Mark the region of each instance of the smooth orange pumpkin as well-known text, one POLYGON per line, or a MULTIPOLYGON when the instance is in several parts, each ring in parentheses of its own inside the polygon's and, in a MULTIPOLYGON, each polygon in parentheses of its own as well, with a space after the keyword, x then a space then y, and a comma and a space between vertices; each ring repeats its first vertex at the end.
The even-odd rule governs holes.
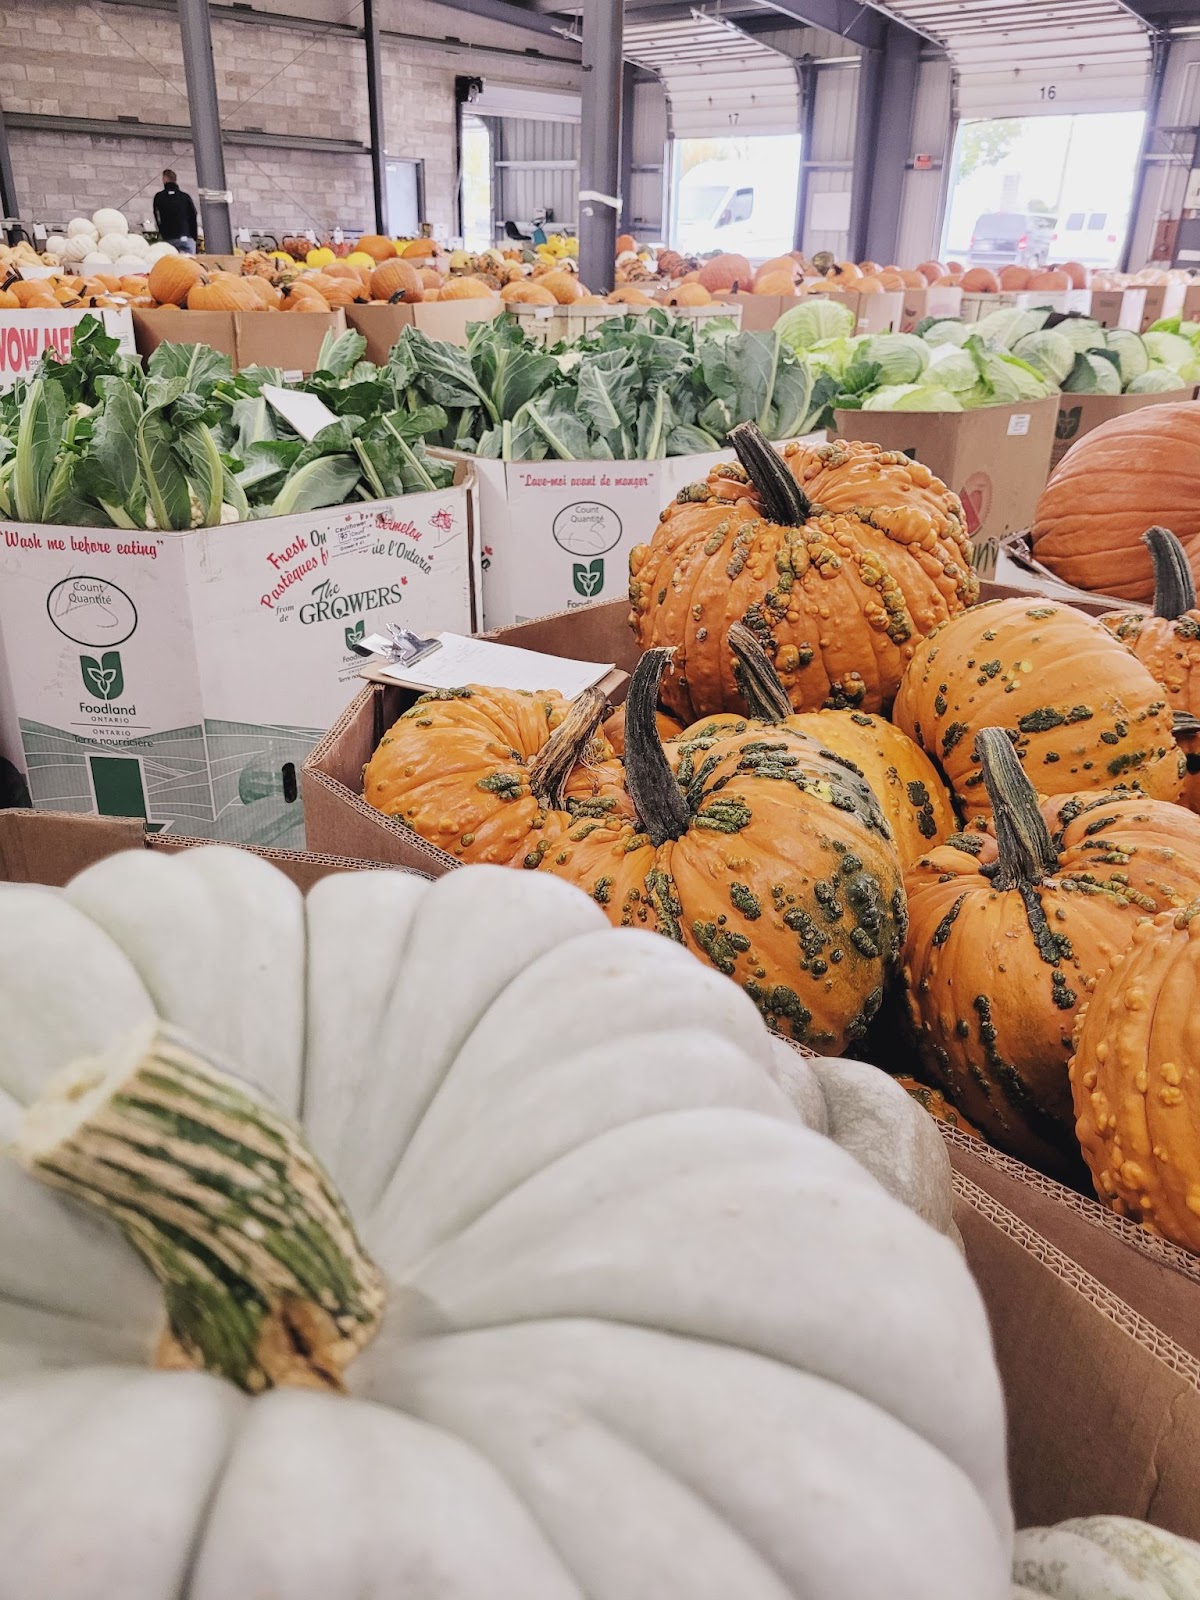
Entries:
POLYGON ((247 278, 225 273, 214 273, 207 282, 197 281, 187 295, 187 305, 189 310, 233 311, 258 309, 259 305, 256 293, 247 278))
POLYGON ((1061 264, 1060 270, 1068 276, 1072 288, 1079 290, 1087 288, 1090 282, 1090 271, 1082 262, 1072 260, 1061 264))
POLYGON ((355 252, 368 255, 378 263, 392 259, 398 254, 394 240, 380 235, 364 235, 355 246, 355 252))
POLYGON ((266 310, 279 309, 282 301, 282 295, 279 289, 273 285, 265 278, 257 274, 249 274, 242 279, 249 287, 261 308, 266 310))
POLYGON ((946 275, 946 267, 938 260, 928 260, 918 265, 916 270, 925 279, 926 283, 932 285, 946 275))
POLYGON ((632 235, 628 233, 623 233, 617 236, 615 247, 617 255, 629 252, 635 252, 637 248, 636 241, 632 235))
POLYGON ((791 271, 777 270, 757 278, 752 291, 758 295, 770 295, 782 297, 792 297, 796 292, 794 276, 791 271))
MULTIPOLYGON (((963 273, 961 283, 964 292, 975 293, 994 293, 1000 291, 1001 285, 996 273, 986 267, 974 267, 963 273)), ((953 272, 953 263, 949 269, 953 272)))
POLYGON ((205 269, 191 256, 178 254, 162 257, 153 264, 147 279, 148 292, 161 304, 185 305, 192 288, 206 279, 205 269))
POLYGON ((539 284, 527 279, 516 279, 505 285, 501 291, 501 298, 505 303, 514 304, 554 305, 558 303, 552 293, 539 284))
POLYGON ((1195 1022, 1195 997, 1200 991, 1200 901, 1183 910, 1166 912, 1136 928, 1129 946, 1097 983, 1077 1028, 1070 1070, 1077 1135, 1099 1199, 1119 1214, 1134 1219, 1151 1232, 1194 1252, 1200 1252, 1200 1155, 1195 1134, 1200 1122, 1200 1059, 1195 1022))
POLYGON ((683 282, 670 291, 665 302, 668 306, 681 307, 693 307, 713 304, 712 294, 697 282, 683 282))
POLYGON ((1028 285, 1029 290, 1042 291, 1059 291, 1071 288, 1072 284, 1069 274, 1064 270, 1053 268, 1034 272, 1031 276, 1028 285))
POLYGON ((464 299, 494 299, 497 293, 484 281, 474 276, 464 275, 449 278, 440 289, 440 298, 445 301, 464 299))
POLYGON ((1058 464, 1037 503, 1032 526, 1033 549, 1037 559, 1065 583, 1122 599, 1149 602, 1154 594, 1154 569, 1142 537, 1149 524, 1168 526, 1183 545, 1194 575, 1200 575, 1200 404, 1184 401, 1145 407, 1101 424, 1077 441, 1058 464))
POLYGON ((763 278, 773 273, 785 272, 794 279, 796 275, 796 262, 789 256, 770 258, 758 267, 755 274, 755 285, 763 278))
POLYGON ((653 298, 642 290, 632 285, 625 285, 615 289, 606 297, 609 304, 620 304, 641 307, 647 307, 655 304, 653 298))
POLYGON ((550 292, 559 304, 571 304, 579 299, 583 291, 576 274, 564 269, 545 274, 540 280, 541 286, 550 292))
POLYGON ((415 262, 435 258, 440 252, 440 248, 436 242, 430 239, 421 238, 407 243, 398 251, 401 258, 415 262))
POLYGON ((864 274, 853 283, 853 291, 860 293, 872 294, 884 292, 885 286, 877 276, 864 274))
POLYGON ((718 255, 702 264, 698 273, 698 280, 710 293, 729 292, 741 289, 749 291, 753 288, 754 274, 749 262, 744 256, 728 253, 718 255))
POLYGON ((901 270, 899 274, 904 288, 914 290, 920 290, 929 286, 929 281, 922 272, 915 270, 901 270))
POLYGON ((399 259, 388 259, 371 272, 370 291, 373 299, 385 302, 419 302, 423 296, 423 287, 419 273, 415 266, 410 262, 399 259))
POLYGON ((0 288, 0 309, 19 309, 20 303, 9 289, 0 288))
POLYGON ((1032 273, 1030 268, 1016 264, 1009 264, 1002 267, 997 275, 1001 291, 1018 292, 1027 289, 1032 273))

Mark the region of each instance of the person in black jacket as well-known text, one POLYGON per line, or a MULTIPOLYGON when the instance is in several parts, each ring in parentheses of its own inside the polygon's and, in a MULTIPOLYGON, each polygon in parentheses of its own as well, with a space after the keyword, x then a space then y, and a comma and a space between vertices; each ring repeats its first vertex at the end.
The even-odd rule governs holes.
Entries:
POLYGON ((162 174, 164 187, 154 196, 153 208, 156 225, 161 239, 174 245, 181 253, 194 254, 197 246, 198 230, 196 207, 191 197, 179 187, 174 170, 166 169, 162 174))

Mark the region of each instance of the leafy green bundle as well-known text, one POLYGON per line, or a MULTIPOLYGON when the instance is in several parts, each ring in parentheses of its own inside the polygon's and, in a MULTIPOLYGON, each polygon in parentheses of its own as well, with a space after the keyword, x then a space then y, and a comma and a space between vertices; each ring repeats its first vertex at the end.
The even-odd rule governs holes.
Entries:
POLYGON ((76 330, 68 361, 48 350, 33 377, 0 396, 0 514, 22 521, 143 530, 182 530, 337 505, 354 498, 373 499, 448 486, 454 468, 427 456, 421 435, 446 425, 444 412, 414 413, 402 403, 385 372, 360 360, 366 342, 356 332, 326 338, 313 377, 294 387, 318 395, 337 419, 306 442, 270 405, 262 390, 284 382, 276 369, 252 368, 235 375, 228 359, 206 345, 159 345, 145 365, 125 357, 97 319, 85 317, 76 330))

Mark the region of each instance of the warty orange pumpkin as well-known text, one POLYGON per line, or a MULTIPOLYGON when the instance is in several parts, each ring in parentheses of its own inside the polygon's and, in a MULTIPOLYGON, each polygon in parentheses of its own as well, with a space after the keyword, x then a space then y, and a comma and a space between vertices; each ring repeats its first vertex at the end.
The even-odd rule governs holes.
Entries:
MULTIPOLYGON (((850 764, 866 779, 883 811, 903 867, 907 866, 955 831, 957 823, 948 791, 925 753, 895 725, 881 717, 862 712, 830 710, 795 713, 770 659, 749 630, 739 623, 730 629, 729 644, 735 659, 739 685, 752 717, 757 721, 806 734, 837 759, 850 764)), ((718 724, 736 724, 739 730, 748 724, 728 715, 715 719, 718 724)))
POLYGON ((364 771, 364 800, 462 862, 536 866, 541 842, 572 822, 568 804, 600 816, 630 814, 622 770, 607 742, 595 734, 604 710, 604 696, 591 689, 572 703, 551 692, 539 694, 473 686, 423 695, 385 734, 364 771))
POLYGON ((1152 526, 1143 536, 1155 568, 1155 590, 1152 616, 1142 612, 1110 613, 1099 620, 1141 660, 1166 693, 1174 715, 1175 737, 1185 757, 1187 771, 1181 800, 1194 811, 1200 811, 1200 617, 1192 571, 1185 552, 1170 530, 1152 526))
POLYGON ((1129 946, 1099 979, 1078 1024, 1070 1073, 1078 1137, 1099 1198, 1112 1209, 1190 1251, 1200 1252, 1200 1034, 1195 1001, 1200 989, 1200 903, 1162 914, 1137 926, 1129 946))
POLYGON ((631 681, 625 719, 625 779, 637 815, 632 822, 589 816, 546 843, 539 868, 569 879, 590 893, 617 925, 649 928, 681 943, 742 986, 772 1027, 818 1050, 835 1050, 862 1034, 879 1007, 903 939, 906 917, 900 867, 882 811, 865 781, 802 734, 747 721, 740 731, 697 724, 664 748, 655 726, 656 696, 669 652, 658 648, 642 656, 631 681))
POLYGON ((1173 737, 1171 712, 1164 693, 1145 667, 1096 620, 1070 607, 1039 600, 1009 599, 984 603, 946 622, 917 644, 893 706, 894 721, 938 764, 966 819, 988 814, 989 804, 976 745, 977 731, 986 726, 1004 726, 1015 741, 1017 753, 1039 793, 1054 794, 1127 785, 1163 801, 1179 799, 1184 761, 1173 737))
POLYGON ((1032 526, 1033 550, 1038 560, 1064 582, 1093 592, 1143 602, 1152 600, 1154 585, 1153 565, 1142 541, 1145 530, 1151 523, 1171 527, 1185 550, 1194 576, 1200 569, 1200 404, 1189 401, 1150 406, 1109 420, 1082 437, 1063 457, 1039 498, 1032 526))
POLYGON ((1200 828, 1183 809, 1127 795, 1075 796, 1042 809, 1005 730, 985 727, 976 740, 995 821, 993 830, 956 835, 910 867, 905 878, 910 920, 904 959, 905 990, 923 1064, 963 1113, 1001 1148, 1058 1176, 1077 1177, 1079 1170, 1068 1074, 1074 1018, 1100 973, 1126 947, 1140 919, 1191 895, 1200 880, 1200 828))
POLYGON ((631 625, 641 647, 672 647, 676 671, 664 685, 664 706, 686 720, 725 710, 746 711, 728 644, 729 627, 743 621, 767 651, 795 709, 885 709, 891 704, 906 663, 921 635, 977 597, 960 503, 924 466, 870 444, 787 448, 781 458, 751 422, 730 434, 741 463, 715 466, 705 483, 688 487, 663 512, 650 544, 637 546, 630 555, 631 625))

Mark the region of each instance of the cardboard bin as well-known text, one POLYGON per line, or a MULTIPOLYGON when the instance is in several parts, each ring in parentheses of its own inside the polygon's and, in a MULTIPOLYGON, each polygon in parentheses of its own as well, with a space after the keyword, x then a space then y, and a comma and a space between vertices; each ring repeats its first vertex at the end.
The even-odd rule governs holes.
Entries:
POLYGON ((1051 470, 1056 467, 1076 440, 1106 422, 1148 406, 1190 400, 1195 386, 1190 384, 1176 391, 1148 394, 1093 395, 1063 393, 1059 401, 1054 443, 1051 455, 1051 470))
POLYGON ((963 291, 958 287, 947 285, 918 290, 909 289, 903 290, 901 318, 898 331, 913 332, 921 321, 928 317, 960 318, 962 314, 963 291))
POLYGON ((1092 615, 1101 616, 1116 611, 1149 611, 1149 607, 1143 603, 1083 590, 1065 583, 1035 558, 1028 529, 1010 535, 1001 542, 998 559, 997 576, 1000 581, 1010 584, 1026 593, 1040 595, 1071 605, 1092 615))
POLYGON ((785 297, 741 292, 719 293, 713 297, 719 304, 742 307, 741 328, 746 331, 772 329, 782 315, 813 295, 836 300, 850 309, 855 317, 855 330, 858 334, 895 331, 900 327, 903 314, 904 293, 900 291, 872 294, 832 289, 785 297))
POLYGON ((119 338, 121 353, 133 356, 137 352, 133 317, 129 309, 74 310, 65 307, 57 310, 20 309, 0 311, 0 390, 8 389, 19 380, 29 378, 46 350, 52 348, 60 359, 69 360, 74 329, 87 316, 100 318, 108 334, 119 338))
POLYGON ((351 645, 389 620, 426 632, 437 627, 469 632, 473 624, 469 468, 463 466, 450 489, 178 534, 134 534, 118 530, 0 523, 0 675, 19 730, 21 748, 9 756, 26 769, 35 806, 50 810, 141 817, 176 831, 248 843, 302 845, 299 766, 358 685, 362 661, 351 645))
POLYGON ((368 339, 364 358, 379 365, 386 364, 391 350, 405 327, 414 326, 432 338, 462 346, 466 346, 469 327, 473 324, 493 320, 505 309, 498 297, 480 299, 393 305, 377 303, 350 306, 345 309, 346 323, 368 339))
POLYGON ((1058 396, 1043 399, 961 412, 931 413, 840 410, 835 413, 836 432, 843 437, 874 441, 890 450, 901 450, 923 463, 961 497, 974 550, 973 562, 981 578, 995 573, 998 548, 1005 535, 1029 525, 1048 474, 1058 414, 1058 396))
POLYGON ((1123 328, 1137 333, 1143 330, 1147 291, 1145 287, 1112 290, 1093 290, 1091 296, 1090 315, 1106 328, 1123 328))
POLYGON ((160 343, 208 344, 230 358, 236 370, 253 365, 280 367, 290 377, 313 372, 326 332, 341 333, 347 325, 341 308, 326 314, 287 314, 276 311, 225 312, 184 310, 174 307, 133 310, 133 325, 138 353, 147 357, 160 343))

